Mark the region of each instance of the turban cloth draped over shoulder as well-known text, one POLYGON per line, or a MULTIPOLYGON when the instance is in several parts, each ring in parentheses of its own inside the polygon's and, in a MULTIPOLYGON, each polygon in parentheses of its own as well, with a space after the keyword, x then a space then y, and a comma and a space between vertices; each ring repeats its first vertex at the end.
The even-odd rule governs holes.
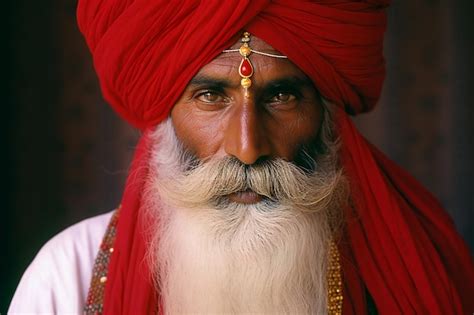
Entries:
POLYGON ((104 97, 120 116, 133 125, 145 131, 138 145, 124 193, 116 238, 106 286, 104 309, 106 314, 143 314, 161 310, 145 261, 146 245, 140 202, 147 171, 150 142, 148 130, 166 118, 189 81, 202 67, 235 42, 243 29, 262 39, 285 55, 308 75, 324 97, 341 108, 337 114, 337 129, 342 143, 341 160, 351 183, 353 205, 345 210, 346 222, 345 234, 339 245, 343 264, 344 292, 343 313, 348 314, 364 314, 367 310, 365 294, 368 290, 380 313, 462 314, 474 312, 474 305, 469 295, 474 291, 474 268, 469 251, 456 232, 451 220, 436 200, 412 178, 366 141, 354 127, 346 113, 355 114, 370 110, 377 103, 385 74, 382 50, 386 21, 385 9, 389 4, 388 0, 347 1, 343 0, 298 1, 232 0, 221 1, 117 0, 79 0, 77 15, 79 26, 91 51, 104 97))

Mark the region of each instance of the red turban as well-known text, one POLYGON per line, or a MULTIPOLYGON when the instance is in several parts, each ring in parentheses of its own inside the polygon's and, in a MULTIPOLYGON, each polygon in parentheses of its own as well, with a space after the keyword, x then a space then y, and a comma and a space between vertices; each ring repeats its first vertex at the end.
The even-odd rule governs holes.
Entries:
POLYGON ((85 0, 79 2, 78 15, 79 26, 92 52, 95 66, 105 98, 123 118, 139 128, 154 126, 166 117, 189 81, 201 67, 209 62, 236 40, 235 36, 243 27, 286 55, 312 78, 315 84, 326 98, 346 107, 349 112, 354 113, 365 111, 373 107, 379 96, 384 76, 384 65, 382 53, 386 18, 382 9, 388 1, 262 1, 238 0, 214 1, 124 0, 85 0))
MULTIPOLYGON (((352 114, 370 110, 377 102, 385 74, 382 51, 386 20, 384 9, 389 4, 388 0, 347 1, 343 0, 296 1, 292 0, 270 1, 266 0, 186 1, 152 0, 79 0, 78 22, 92 53, 104 97, 125 120, 144 130, 159 123, 167 116, 189 81, 201 68, 234 42, 243 29, 262 39, 289 58, 310 77, 325 98, 339 105, 352 114)), ((352 186, 354 204, 346 210, 347 232, 340 244, 344 276, 344 301, 343 310, 346 315, 367 313, 365 290, 369 292, 380 313, 404 313, 457 314, 474 312, 474 305, 470 296, 474 290, 474 267, 469 251, 456 232, 450 219, 435 199, 412 178, 366 141, 353 126, 346 114, 341 111, 337 116, 338 130, 343 146, 341 157, 352 186)), ((105 314, 146 314, 159 308, 144 257, 146 250, 140 211, 140 200, 143 182, 147 172, 149 139, 146 131, 139 144, 125 190, 105 295, 105 314)))

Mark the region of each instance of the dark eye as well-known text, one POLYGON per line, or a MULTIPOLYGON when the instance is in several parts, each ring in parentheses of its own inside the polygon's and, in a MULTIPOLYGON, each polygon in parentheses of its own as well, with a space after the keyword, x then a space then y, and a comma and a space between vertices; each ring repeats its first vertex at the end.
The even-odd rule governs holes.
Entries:
POLYGON ((204 91, 196 96, 196 99, 202 102, 207 103, 217 103, 222 102, 225 100, 223 96, 221 94, 211 91, 204 91))
POLYGON ((278 93, 269 99, 269 102, 272 103, 286 103, 294 101, 296 98, 296 96, 290 93, 286 92, 280 92, 278 93))

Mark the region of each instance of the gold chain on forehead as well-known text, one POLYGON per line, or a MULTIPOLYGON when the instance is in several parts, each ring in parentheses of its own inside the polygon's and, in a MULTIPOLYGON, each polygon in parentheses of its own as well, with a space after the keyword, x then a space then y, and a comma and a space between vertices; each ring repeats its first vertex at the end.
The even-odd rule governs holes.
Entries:
POLYGON ((243 59, 242 59, 238 69, 239 73, 241 77, 241 85, 245 90, 245 95, 248 96, 248 89, 252 84, 251 78, 254 72, 253 66, 249 58, 250 54, 253 53, 269 57, 287 59, 287 56, 274 54, 263 52, 250 48, 249 44, 250 40, 250 32, 244 32, 241 41, 242 44, 239 49, 230 49, 222 51, 225 53, 239 52, 243 59))

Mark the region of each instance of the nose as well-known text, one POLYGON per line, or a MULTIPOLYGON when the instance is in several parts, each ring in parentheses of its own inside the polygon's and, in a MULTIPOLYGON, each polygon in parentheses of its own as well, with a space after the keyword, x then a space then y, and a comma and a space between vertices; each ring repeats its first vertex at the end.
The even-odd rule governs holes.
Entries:
POLYGON ((269 136, 265 129, 264 116, 260 115, 258 109, 253 101, 246 101, 245 104, 236 107, 234 112, 230 118, 225 133, 225 150, 227 154, 235 157, 245 164, 248 165, 254 164, 258 160, 271 156, 272 152, 269 136))

